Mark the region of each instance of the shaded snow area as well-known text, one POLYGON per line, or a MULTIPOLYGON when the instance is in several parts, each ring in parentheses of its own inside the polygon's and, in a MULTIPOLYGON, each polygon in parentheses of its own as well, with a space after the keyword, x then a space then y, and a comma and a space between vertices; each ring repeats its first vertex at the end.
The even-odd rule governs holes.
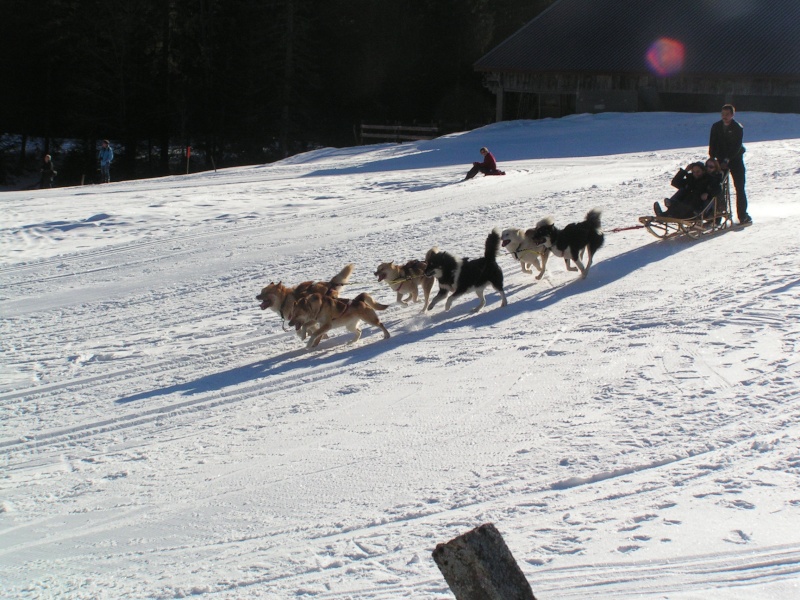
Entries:
POLYGON ((718 114, 607 114, 504 123, 424 142, 319 150, 269 165, 107 185, 0 193, 0 598, 300 598, 373 600, 453 598, 430 554, 435 546, 486 522, 496 524, 539 600, 609 598, 762 600, 800 598, 800 116, 742 112, 752 226, 701 239, 658 240, 636 225, 671 189, 669 183, 678 167, 706 156, 708 131, 718 114), (480 313, 474 293, 423 315, 420 304, 403 307, 373 274, 380 262, 422 259, 432 245, 464 256, 479 257, 491 228, 529 227, 549 214, 559 226, 579 220, 592 208, 601 208, 606 238, 585 281, 553 257, 539 282, 501 249, 508 305, 491 289, 480 313), (269 283, 329 279, 350 262, 356 266, 343 298, 367 292, 391 307, 379 313, 392 338, 367 324, 357 344, 340 328, 312 352, 254 297, 269 283), (508 175, 460 181, 485 144, 508 175))

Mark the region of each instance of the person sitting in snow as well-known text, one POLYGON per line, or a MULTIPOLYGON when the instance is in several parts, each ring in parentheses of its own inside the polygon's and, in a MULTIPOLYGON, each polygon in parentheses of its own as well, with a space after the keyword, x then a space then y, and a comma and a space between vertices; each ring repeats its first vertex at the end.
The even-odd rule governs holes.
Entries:
POLYGON ((474 177, 478 172, 482 172, 485 175, 504 175, 505 173, 497 169, 496 161, 493 155, 486 147, 481 147, 480 152, 484 158, 483 162, 473 162, 473 166, 463 180, 468 180, 474 177))

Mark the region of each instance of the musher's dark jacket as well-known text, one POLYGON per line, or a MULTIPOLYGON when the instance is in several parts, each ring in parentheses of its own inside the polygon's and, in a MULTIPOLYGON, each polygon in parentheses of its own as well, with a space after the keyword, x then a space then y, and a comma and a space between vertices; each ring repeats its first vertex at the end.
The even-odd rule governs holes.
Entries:
POLYGON ((721 119, 712 125, 710 134, 709 149, 709 156, 720 161, 727 160, 732 163, 741 159, 745 149, 742 144, 743 136, 743 128, 737 121, 733 120, 727 128, 721 119))

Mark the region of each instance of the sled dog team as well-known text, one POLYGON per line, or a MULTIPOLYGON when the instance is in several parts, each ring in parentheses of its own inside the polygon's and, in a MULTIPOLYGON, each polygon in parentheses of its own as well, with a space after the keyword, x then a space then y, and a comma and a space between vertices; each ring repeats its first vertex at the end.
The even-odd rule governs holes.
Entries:
MULTIPOLYGON (((531 266, 538 270, 537 280, 543 277, 550 254, 563 258, 569 271, 580 271, 582 278, 587 277, 595 253, 604 243, 599 210, 593 209, 588 212, 584 221, 558 228, 549 217, 527 230, 517 229, 493 230, 486 239, 483 257, 475 259, 463 258, 433 246, 422 260, 412 260, 403 265, 388 262, 380 263, 374 274, 379 282, 385 281, 396 294, 396 301, 405 306, 410 302, 418 302, 420 286, 423 294, 423 313, 446 298, 445 310, 450 310, 454 300, 470 291, 474 291, 480 301, 472 312, 477 312, 485 306, 484 290, 489 285, 501 295, 501 306, 508 305, 503 286, 503 272, 496 259, 500 244, 520 263, 523 273, 533 273, 531 266), (439 283, 438 293, 430 300, 434 279, 439 283)), ((271 282, 256 297, 262 310, 271 309, 294 329, 302 341, 308 338, 307 349, 315 348, 331 329, 344 327, 355 334, 348 344, 356 342, 361 337, 360 322, 365 322, 382 330, 385 339, 391 336, 376 313, 390 307, 378 302, 367 293, 362 293, 352 299, 339 298, 340 289, 348 283, 354 268, 354 264, 348 264, 328 282, 307 281, 293 287, 271 282)))

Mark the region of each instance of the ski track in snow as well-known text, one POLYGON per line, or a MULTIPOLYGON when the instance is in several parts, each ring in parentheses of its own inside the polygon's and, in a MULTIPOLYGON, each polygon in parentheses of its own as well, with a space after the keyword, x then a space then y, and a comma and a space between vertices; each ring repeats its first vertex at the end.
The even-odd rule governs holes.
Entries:
MULTIPOLYGON (((173 178, 87 189, 56 190, 87 215, 36 213, 15 193, 0 248, 0 350, 0 596, 19 598, 317 597, 361 600, 453 597, 429 555, 435 546, 487 521, 496 523, 539 598, 648 598, 791 597, 800 584, 800 297, 797 171, 800 143, 794 139, 748 144, 748 187, 756 226, 703 240, 658 242, 642 230, 620 231, 666 193, 672 171, 704 149, 680 149, 615 156, 518 161, 507 166, 508 176, 455 184, 462 167, 358 172, 369 156, 354 156, 352 172, 336 175, 320 164, 291 160, 269 169, 231 170, 194 181, 173 178), (327 279, 350 261, 357 267, 344 296, 366 291, 391 303, 395 294, 371 275, 381 261, 421 258, 432 245, 475 258, 491 227, 528 227, 550 213, 559 225, 581 218, 592 207, 602 208, 606 239, 587 280, 579 280, 554 256, 539 283, 500 250, 510 304, 501 310, 497 293, 488 289, 486 309, 474 315, 475 296, 467 294, 448 312, 393 305, 380 316, 393 336, 388 341, 370 327, 353 347, 340 330, 310 353, 271 311, 259 311, 254 295, 271 280, 327 279)), ((399 147, 377 147, 376 160, 399 147)), ((475 143, 458 140, 465 156, 475 143)))

